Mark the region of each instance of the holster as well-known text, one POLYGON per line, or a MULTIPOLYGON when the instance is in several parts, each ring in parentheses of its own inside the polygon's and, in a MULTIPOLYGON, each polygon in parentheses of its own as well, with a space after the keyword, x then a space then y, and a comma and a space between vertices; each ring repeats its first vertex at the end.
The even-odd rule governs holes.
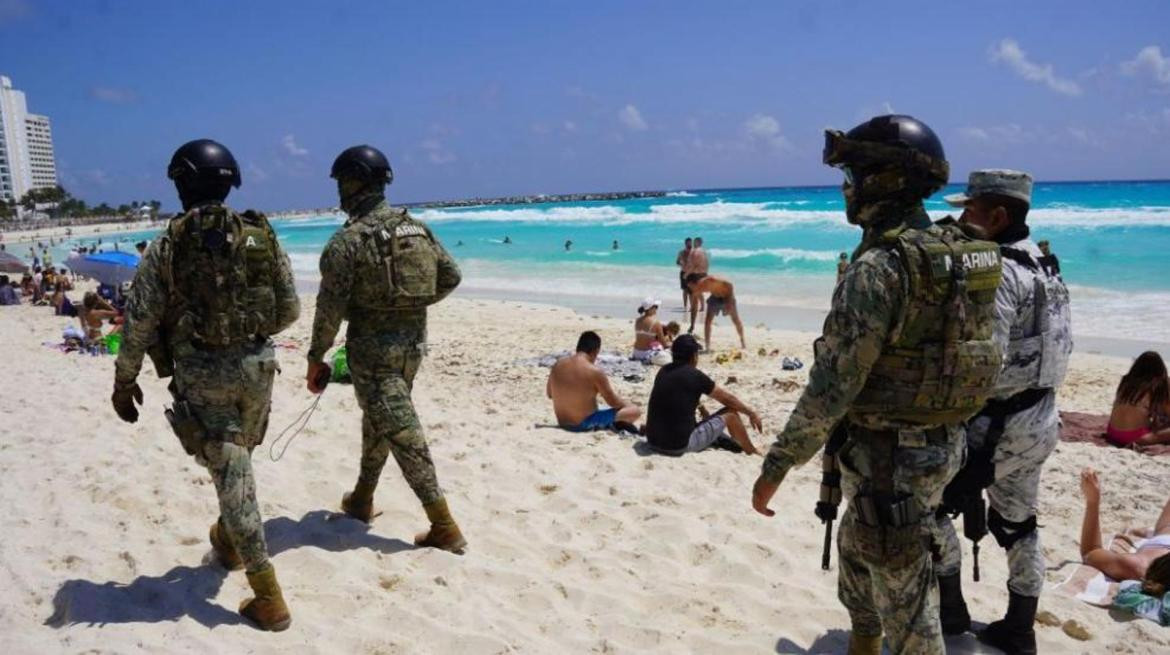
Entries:
POLYGON ((860 498, 854 498, 857 519, 852 527, 854 537, 853 548, 867 564, 875 567, 896 569, 909 566, 929 552, 929 544, 919 521, 907 524, 897 525, 886 524, 868 525, 862 517, 868 510, 861 510, 860 498))
POLYGON ((189 403, 184 400, 176 399, 172 408, 166 409, 164 413, 173 430, 185 451, 189 455, 194 455, 199 452, 206 438, 206 432, 202 424, 192 411, 189 403))

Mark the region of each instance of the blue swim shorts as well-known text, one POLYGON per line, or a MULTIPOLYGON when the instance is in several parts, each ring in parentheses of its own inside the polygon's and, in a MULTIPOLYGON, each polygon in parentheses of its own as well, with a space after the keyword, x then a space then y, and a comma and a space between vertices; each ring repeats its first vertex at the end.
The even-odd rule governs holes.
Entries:
POLYGON ((597 430, 605 430, 613 427, 618 410, 611 408, 597 410, 587 417, 578 425, 565 428, 570 431, 577 432, 581 432, 597 430))

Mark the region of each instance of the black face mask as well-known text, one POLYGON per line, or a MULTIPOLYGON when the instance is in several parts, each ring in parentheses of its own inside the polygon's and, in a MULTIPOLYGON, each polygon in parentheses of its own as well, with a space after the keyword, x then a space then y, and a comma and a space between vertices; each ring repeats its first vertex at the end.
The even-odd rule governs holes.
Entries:
POLYGON ((372 205, 384 199, 384 184, 346 178, 339 178, 337 182, 340 204, 343 211, 352 216, 357 213, 368 205, 372 205))
POLYGON ((222 179, 208 180, 195 176, 186 176, 175 181, 176 189, 184 210, 188 210, 198 205, 210 203, 223 203, 231 189, 231 183, 222 179))

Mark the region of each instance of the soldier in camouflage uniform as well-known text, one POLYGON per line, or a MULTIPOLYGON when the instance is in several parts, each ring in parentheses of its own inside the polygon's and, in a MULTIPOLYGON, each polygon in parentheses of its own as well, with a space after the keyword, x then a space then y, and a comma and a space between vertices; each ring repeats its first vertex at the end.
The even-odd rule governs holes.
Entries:
POLYGON ((863 238, 835 291, 822 336, 816 343, 809 383, 768 455, 753 490, 753 508, 768 517, 775 513, 766 507, 789 470, 808 461, 840 425, 848 436, 836 455, 842 473, 841 492, 850 502, 839 527, 839 598, 851 614, 850 654, 880 654, 884 631, 892 653, 942 653, 944 649, 930 547, 936 509, 944 486, 960 465, 964 444, 960 423, 981 407, 998 371, 1001 353, 991 337, 993 301, 1000 274, 999 254, 992 243, 972 239, 955 225, 931 224, 921 201, 946 183, 949 168, 941 145, 930 128, 910 116, 878 116, 846 133, 827 131, 824 163, 842 168, 846 178, 843 190, 849 222, 863 226, 863 238))
MULTIPOLYGON (((1009 653, 1036 653, 1033 619, 1044 580, 1044 562, 1036 521, 1037 497, 1042 465, 1058 443, 1060 425, 1056 405, 1056 389, 1063 381, 1072 347, 1068 291, 1058 272, 1046 266, 1043 252, 1030 239, 1026 221, 1033 181, 1027 173, 1007 170, 980 170, 970 174, 967 192, 945 198, 951 205, 965 207, 961 220, 977 227, 999 244, 1003 259, 1003 281, 997 293, 995 337, 1005 352, 1004 365, 990 402, 968 425, 969 462, 954 484, 974 479, 976 495, 985 486, 991 503, 987 526, 1008 555, 1010 601, 1005 619, 991 623, 980 637, 1009 653)), ((959 542, 950 518, 941 517, 942 560, 938 570, 944 631, 955 635, 970 629, 970 619, 961 591, 959 542)))
POLYGON ((393 454, 403 474, 425 510, 431 524, 430 530, 415 537, 415 544, 461 553, 466 543, 448 509, 411 396, 412 384, 425 352, 427 307, 450 294, 462 280, 458 267, 426 225, 387 203, 383 191, 393 178, 389 163, 379 150, 365 145, 346 149, 334 162, 330 176, 337 180, 342 208, 350 217, 328 242, 320 260, 321 277, 308 360, 308 390, 319 394, 330 371, 322 359, 332 345, 343 319, 347 319, 347 358, 358 401, 363 412, 360 474, 353 490, 343 496, 342 510, 365 523, 374 518, 373 495, 388 455, 393 454))
POLYGON ((264 215, 251 211, 239 214, 222 204, 232 186, 240 186, 239 169, 229 150, 212 140, 196 140, 178 148, 167 171, 177 188, 184 211, 145 249, 128 300, 122 346, 115 364, 114 409, 124 421, 135 423, 143 394, 135 381, 148 350, 160 376, 174 375, 170 388, 176 403, 166 413, 185 450, 210 472, 218 497, 220 517, 210 530, 210 541, 219 560, 229 569, 244 567, 255 597, 242 602, 240 612, 264 630, 284 630, 292 622, 267 552, 250 457, 252 449, 262 442, 267 426, 276 360, 270 337, 296 320, 300 308, 289 263, 264 215))

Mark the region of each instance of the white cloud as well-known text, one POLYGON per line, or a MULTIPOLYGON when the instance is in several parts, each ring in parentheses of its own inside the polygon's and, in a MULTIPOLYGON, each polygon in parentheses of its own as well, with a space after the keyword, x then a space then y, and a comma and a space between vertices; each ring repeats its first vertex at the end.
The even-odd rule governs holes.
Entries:
POLYGON ((1145 70, 1159 85, 1170 86, 1170 56, 1164 56, 1159 46, 1151 45, 1140 50, 1134 59, 1124 62, 1120 66, 1121 72, 1127 75, 1136 76, 1145 70))
POLYGON ((618 118, 625 127, 633 131, 643 131, 648 129, 648 125, 635 105, 629 104, 618 112, 618 118))
POLYGON ((981 127, 975 126, 962 127, 958 130, 961 136, 970 141, 1002 144, 1017 144, 1034 140, 1035 136, 1016 123, 981 127))
POLYGON ((779 122, 773 116, 762 114, 755 114, 747 119, 743 125, 744 130, 750 140, 760 143, 765 143, 776 148, 782 148, 787 145, 787 141, 781 133, 779 122))
POLYGON ((1003 39, 991 46, 989 53, 992 62, 1004 62, 1018 75, 1026 80, 1041 83, 1053 91, 1064 95, 1079 96, 1082 92, 1081 88, 1076 82, 1056 76, 1052 64, 1040 64, 1032 61, 1028 58, 1026 53, 1014 39, 1003 39))
POLYGON ((129 104, 137 101, 138 97, 132 90, 118 88, 96 86, 90 88, 89 93, 90 97, 97 100, 113 104, 129 104))
POLYGON ((258 182, 263 182, 269 179, 270 175, 263 169, 254 162, 249 162, 247 168, 248 176, 258 182))
POLYGON ((429 138, 422 141, 420 145, 430 163, 437 165, 443 165, 451 163, 457 160, 457 156, 446 147, 439 139, 429 138))
POLYGON ((578 127, 574 121, 568 120, 563 121, 563 130, 569 133, 577 131, 578 127))
POLYGON ((281 142, 284 149, 288 154, 297 157, 302 157, 308 155, 308 150, 297 144, 293 134, 288 134, 283 137, 281 142))

